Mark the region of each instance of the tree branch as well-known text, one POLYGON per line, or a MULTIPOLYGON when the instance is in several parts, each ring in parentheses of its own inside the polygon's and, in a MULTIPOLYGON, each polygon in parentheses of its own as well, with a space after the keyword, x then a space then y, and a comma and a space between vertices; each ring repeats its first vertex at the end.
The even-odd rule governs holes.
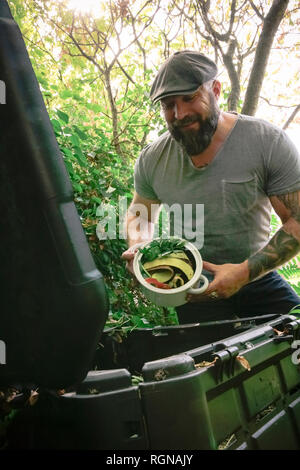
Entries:
POLYGON ((294 108, 300 105, 297 104, 293 105, 282 105, 271 103, 270 102, 268 99, 262 96, 260 96, 260 100, 261 99, 267 102, 268 105, 273 107, 284 108, 294 108))
POLYGON ((264 17, 260 12, 252 0, 249 0, 249 2, 251 6, 259 18, 260 18, 263 22, 265 18, 264 17))
POLYGON ((232 31, 236 10, 236 0, 232 0, 231 6, 230 17, 230 21, 228 29, 226 33, 222 34, 217 31, 213 28, 212 23, 209 19, 208 16, 208 9, 207 2, 204 2, 200 0, 196 1, 196 6, 201 16, 206 27, 210 34, 220 41, 228 42, 230 38, 232 31))
POLYGON ((251 71, 245 98, 242 110, 242 114, 254 115, 257 107, 261 88, 263 83, 264 75, 274 38, 280 24, 284 16, 289 0, 273 0, 272 5, 264 20, 262 32, 260 36, 256 50, 253 66, 251 71))
POLYGON ((129 74, 128 74, 119 61, 118 59, 117 61, 116 61, 118 65, 122 71, 129 81, 131 81, 135 86, 136 84, 136 83, 129 74))
POLYGON ((294 119, 297 113, 299 112, 300 108, 300 104, 298 104, 284 125, 283 127, 284 131, 294 119))

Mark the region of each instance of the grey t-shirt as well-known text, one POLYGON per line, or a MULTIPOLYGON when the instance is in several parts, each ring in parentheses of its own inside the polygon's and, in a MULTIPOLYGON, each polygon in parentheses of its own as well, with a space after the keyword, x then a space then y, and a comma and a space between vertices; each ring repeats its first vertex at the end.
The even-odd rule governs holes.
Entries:
POLYGON ((300 159, 296 148, 283 130, 265 121, 244 115, 239 115, 234 127, 221 148, 210 164, 202 168, 196 168, 191 159, 178 143, 173 139, 169 132, 164 133, 158 140, 144 148, 136 162, 135 171, 135 188, 138 194, 145 198, 161 201, 167 208, 175 208, 175 234, 196 243, 204 260, 219 264, 228 262, 240 263, 259 250, 268 242, 270 230, 271 206, 269 196, 300 190, 300 159))

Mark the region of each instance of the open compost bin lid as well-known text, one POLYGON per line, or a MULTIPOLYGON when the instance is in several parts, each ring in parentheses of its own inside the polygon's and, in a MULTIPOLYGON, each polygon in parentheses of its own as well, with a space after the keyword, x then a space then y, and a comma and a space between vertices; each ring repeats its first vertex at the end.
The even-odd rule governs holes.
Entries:
POLYGON ((1 290, 0 333, 1 347, 0 370, 0 385, 27 384, 61 388, 81 381, 86 375, 108 313, 108 304, 102 275, 96 268, 74 204, 71 184, 44 103, 20 30, 12 17, 6 1, 0 0, 0 81, 1 86, 0 125, 0 180, 1 222, 0 226, 1 246, 1 290))

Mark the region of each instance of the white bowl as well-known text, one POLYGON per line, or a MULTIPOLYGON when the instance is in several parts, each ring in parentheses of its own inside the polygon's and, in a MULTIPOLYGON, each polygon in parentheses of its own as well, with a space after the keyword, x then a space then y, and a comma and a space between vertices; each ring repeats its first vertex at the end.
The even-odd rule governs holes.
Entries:
MULTIPOLYGON (((195 261, 195 269, 193 277, 185 284, 177 288, 167 289, 162 289, 155 287, 147 282, 145 280, 140 271, 140 267, 139 263, 143 255, 143 254, 138 251, 135 255, 133 263, 133 267, 134 273, 138 281, 145 296, 151 301, 157 305, 162 306, 176 307, 187 303, 186 298, 187 294, 201 294, 207 289, 209 282, 205 276, 201 274, 203 265, 202 258, 197 248, 191 243, 183 239, 178 239, 184 242, 184 248, 191 252, 195 261), (201 279, 204 284, 199 288, 195 288, 201 279)), ((143 248, 153 241, 148 242, 139 247, 143 248)), ((177 239, 179 237, 172 237, 177 239)))

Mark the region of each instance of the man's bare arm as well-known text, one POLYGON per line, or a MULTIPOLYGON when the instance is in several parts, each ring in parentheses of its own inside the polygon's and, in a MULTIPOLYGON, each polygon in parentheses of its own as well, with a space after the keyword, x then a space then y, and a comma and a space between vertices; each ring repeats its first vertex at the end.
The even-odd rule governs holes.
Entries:
MULTIPOLYGON (((282 195, 269 197, 276 212, 281 219, 283 225, 266 245, 258 252, 239 264, 234 264, 228 263, 221 265, 217 265, 204 261, 202 266, 214 274, 214 279, 210 284, 204 295, 209 296, 212 292, 216 292, 220 297, 227 298, 239 291, 241 287, 271 271, 281 266, 295 256, 300 250, 300 191, 282 195)), ((200 300, 195 296, 190 296, 190 301, 196 302, 200 300)))
POLYGON ((130 247, 134 244, 147 241, 152 239, 154 230, 154 225, 157 219, 160 207, 160 201, 146 199, 142 197, 137 193, 135 192, 132 202, 128 210, 126 218, 126 229, 128 245, 130 247))
POLYGON ((285 263, 295 256, 300 250, 300 191, 294 192, 270 198, 272 205, 284 223, 264 248, 252 256, 248 259, 249 281, 253 280, 285 263))
POLYGON ((132 202, 128 210, 126 218, 126 228, 128 248, 122 255, 122 258, 127 261, 126 265, 127 269, 133 274, 133 261, 134 255, 138 248, 138 244, 143 243, 153 238, 154 226, 158 216, 160 207, 160 201, 145 199, 135 192, 132 202))

